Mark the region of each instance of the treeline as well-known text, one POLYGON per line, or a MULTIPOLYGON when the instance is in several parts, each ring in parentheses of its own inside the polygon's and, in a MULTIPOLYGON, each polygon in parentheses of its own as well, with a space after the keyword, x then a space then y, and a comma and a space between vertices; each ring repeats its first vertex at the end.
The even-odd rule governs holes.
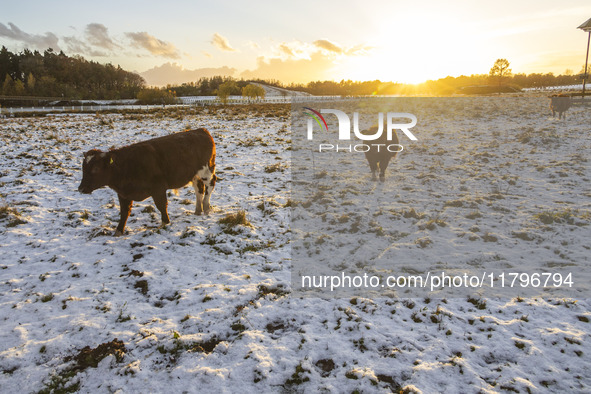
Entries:
POLYGON ((102 64, 92 61, 88 61, 80 56, 67 56, 62 52, 56 53, 50 48, 41 53, 37 51, 24 50, 20 53, 12 53, 3 46, 0 52, 0 95, 13 96, 62 97, 70 100, 85 99, 115 99, 136 98, 137 94, 145 85, 144 79, 138 74, 126 71, 119 66, 115 67, 111 64, 102 64))
MULTIPOLYGON (((295 84, 280 86, 291 90, 303 91, 315 95, 336 95, 347 96, 370 95, 444 95, 460 93, 467 87, 482 86, 489 86, 493 87, 499 83, 488 74, 479 74, 470 76, 448 77, 436 80, 430 80, 420 84, 406 84, 390 82, 383 82, 378 80, 361 82, 348 80, 343 80, 339 82, 331 81, 317 81, 304 84, 295 84)), ((530 74, 515 74, 503 78, 502 91, 518 90, 526 88, 536 88, 577 84, 582 82, 582 76, 570 74, 561 75, 534 73, 530 74)))
MULTIPOLYGON (((432 95, 444 95, 456 93, 461 93, 469 87, 486 86, 492 86, 497 85, 497 80, 486 74, 479 74, 470 76, 448 77, 436 80, 430 80, 416 86, 416 91, 423 94, 432 95)), ((503 87, 518 90, 528 88, 540 88, 554 86, 572 85, 582 83, 582 75, 567 74, 555 75, 552 73, 540 74, 542 73, 534 73, 528 74, 520 73, 503 77, 503 87)), ((505 88, 500 90, 508 91, 505 88)))
POLYGON ((214 76, 210 78, 205 77, 195 82, 184 83, 180 85, 170 85, 160 88, 146 88, 141 90, 137 96, 138 102, 142 104, 171 104, 177 102, 177 98, 184 96, 212 96, 217 95, 220 100, 224 103, 228 102, 229 97, 234 95, 246 97, 250 100, 264 98, 266 93, 265 89, 259 85, 250 83, 254 81, 237 80, 231 77, 214 76))
MULTIPOLYGON (((169 85, 161 90, 173 92, 178 96, 196 96, 203 95, 210 96, 217 95, 219 87, 225 83, 234 81, 235 85, 232 95, 240 95, 242 88, 252 82, 259 83, 289 90, 306 92, 315 95, 329 95, 352 96, 379 95, 445 95, 470 92, 469 87, 489 87, 488 91, 500 91, 504 92, 515 91, 526 88, 536 88, 577 84, 582 82, 582 76, 570 73, 558 75, 551 73, 543 74, 539 73, 525 74, 521 73, 502 77, 502 86, 495 88, 499 83, 498 78, 494 78, 487 74, 476 74, 468 76, 448 77, 435 80, 429 80, 420 84, 407 84, 392 82, 384 82, 379 80, 369 81, 361 81, 343 80, 339 82, 333 81, 315 81, 304 84, 283 84, 276 80, 238 80, 234 78, 217 76, 209 78, 202 78, 195 82, 185 83, 175 86, 169 85)), ((488 89, 482 89, 483 93, 488 89)))
POLYGON ((215 76, 208 78, 201 78, 195 82, 190 82, 179 85, 168 85, 160 89, 163 92, 172 92, 176 97, 187 96, 213 96, 218 95, 221 86, 231 86, 231 90, 230 95, 243 95, 242 89, 253 82, 289 90, 301 91, 309 93, 313 95, 336 95, 349 96, 379 94, 387 95, 399 93, 404 87, 404 85, 390 82, 382 82, 378 80, 361 82, 348 80, 339 82, 329 81, 317 81, 306 84, 294 84, 286 85, 276 80, 253 79, 249 80, 238 79, 230 77, 215 76))
MULTIPOLYGON (((215 76, 213 77, 203 77, 195 82, 189 82, 178 85, 168 85, 162 88, 163 91, 167 91, 174 92, 177 97, 188 96, 213 96, 217 95, 220 87, 224 84, 233 86, 229 95, 241 95, 243 88, 252 82, 259 82, 269 84, 265 81, 253 80, 240 80, 227 76, 215 76)), ((274 83, 278 83, 277 81, 273 81, 274 83)))
POLYGON ((305 84, 292 84, 286 87, 286 89, 303 91, 315 95, 335 95, 348 96, 371 95, 387 95, 398 94, 402 90, 404 85, 392 82, 383 82, 379 80, 369 81, 361 81, 343 80, 339 82, 329 81, 316 81, 305 84))

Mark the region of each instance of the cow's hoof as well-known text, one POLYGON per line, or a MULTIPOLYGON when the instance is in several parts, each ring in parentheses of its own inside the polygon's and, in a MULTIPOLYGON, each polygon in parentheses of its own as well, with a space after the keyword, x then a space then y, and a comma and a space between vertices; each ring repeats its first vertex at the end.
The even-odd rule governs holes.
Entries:
POLYGON ((197 210, 193 213, 196 215, 201 215, 202 213, 202 211, 197 211, 197 210))
POLYGON ((380 176, 379 180, 381 181, 379 182, 385 182, 385 176, 380 176))
POLYGON ((123 232, 119 230, 116 230, 114 234, 115 237, 123 236, 123 232))

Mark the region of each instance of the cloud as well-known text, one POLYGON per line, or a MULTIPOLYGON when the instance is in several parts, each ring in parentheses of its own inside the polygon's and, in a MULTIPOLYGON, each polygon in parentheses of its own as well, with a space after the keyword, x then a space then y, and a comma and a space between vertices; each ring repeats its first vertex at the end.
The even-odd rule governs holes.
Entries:
POLYGON ((268 56, 274 58, 281 58, 282 60, 286 60, 290 58, 295 59, 310 59, 311 54, 318 51, 318 48, 308 43, 304 43, 300 41, 295 40, 290 42, 282 42, 274 46, 271 50, 272 55, 268 56))
POLYGON ((319 80, 334 79, 331 71, 334 67, 333 59, 324 55, 320 50, 311 54, 309 59, 296 58, 282 59, 278 58, 266 59, 260 56, 257 60, 257 68, 253 70, 248 70, 241 73, 241 77, 247 79, 261 78, 262 79, 274 79, 288 83, 292 82, 299 83, 304 83, 313 80, 319 80))
POLYGON ((223 51, 235 52, 236 50, 231 46, 226 38, 217 33, 214 33, 211 43, 219 49, 223 51))
POLYGON ((213 58, 213 55, 208 52, 204 51, 202 51, 202 53, 205 57, 209 58, 213 58))
POLYGON ((314 80, 335 80, 335 72, 346 57, 360 56, 368 53, 373 47, 362 44, 351 47, 345 47, 325 39, 319 39, 311 43, 298 41, 284 42, 275 45, 270 51, 271 55, 258 57, 256 69, 243 71, 240 76, 246 79, 256 78, 267 79, 276 79, 286 82, 304 83, 314 80))
POLYGON ((356 46, 355 46, 346 50, 345 53, 350 56, 360 56, 367 55, 369 51, 373 50, 376 47, 361 44, 356 46))
POLYGON ((323 39, 317 40, 313 43, 317 48, 339 55, 355 56, 366 55, 373 47, 361 44, 350 48, 344 48, 328 40, 323 39))
POLYGON ((342 48, 335 44, 330 41, 322 39, 323 40, 315 40, 313 44, 317 47, 321 49, 338 54, 342 54, 344 52, 342 48))
POLYGON ((0 22, 0 37, 5 37, 13 40, 22 42, 36 49, 43 50, 48 48, 52 48, 58 50, 60 49, 58 43, 58 38, 54 33, 48 32, 43 35, 35 35, 24 32, 22 30, 12 23, 8 23, 8 27, 0 22))
POLYGON ((72 36, 65 36, 67 37, 62 37, 62 39, 66 45, 68 53, 73 53, 82 54, 99 57, 105 57, 109 55, 106 52, 97 50, 91 47, 88 43, 77 38, 72 36))
POLYGON ((128 32, 124 34, 132 40, 132 45, 136 47, 145 49, 153 55, 174 59, 180 58, 178 49, 172 44, 158 39, 145 32, 128 32))
POLYGON ((250 41, 246 44, 252 49, 260 49, 260 48, 259 44, 253 41, 250 41))
POLYGON ((97 23, 91 23, 86 26, 85 35, 87 40, 89 44, 109 50, 113 50, 117 48, 121 48, 121 46, 117 44, 109 37, 108 30, 104 25, 97 23))
POLYGON ((281 44, 280 44, 279 48, 281 52, 289 56, 295 57, 295 54, 294 52, 287 44, 283 43, 281 44))
POLYGON ((236 69, 228 67, 192 69, 192 70, 183 68, 182 66, 176 63, 166 63, 164 64, 153 68, 143 72, 140 74, 146 81, 148 85, 157 86, 164 86, 168 84, 181 84, 187 82, 196 81, 203 77, 224 76, 235 76, 236 73, 236 69))

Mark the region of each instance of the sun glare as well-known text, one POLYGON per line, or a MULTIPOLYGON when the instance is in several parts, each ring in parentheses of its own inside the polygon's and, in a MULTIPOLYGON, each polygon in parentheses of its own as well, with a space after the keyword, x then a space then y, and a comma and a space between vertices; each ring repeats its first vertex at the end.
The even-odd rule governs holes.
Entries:
POLYGON ((368 38, 373 45, 373 49, 368 56, 348 59, 342 68, 343 74, 354 80, 379 80, 414 84, 451 75, 486 73, 489 67, 483 58, 475 27, 465 23, 460 24, 457 15, 436 12, 426 13, 406 12, 395 18, 382 18, 378 35, 368 38), (417 19, 423 23, 417 25, 417 19), (446 28, 436 28, 442 25, 446 28))

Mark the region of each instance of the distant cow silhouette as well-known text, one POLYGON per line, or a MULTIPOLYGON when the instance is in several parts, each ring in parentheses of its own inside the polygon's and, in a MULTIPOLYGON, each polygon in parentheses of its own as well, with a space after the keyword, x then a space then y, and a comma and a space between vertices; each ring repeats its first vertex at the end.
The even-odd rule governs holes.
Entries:
MULTIPOLYGON (((367 160, 369 164, 372 175, 372 180, 377 180, 376 173, 379 172, 379 178, 383 183, 385 180, 385 173, 391 159, 395 157, 398 152, 390 152, 386 147, 390 145, 395 145, 399 144, 399 140, 394 129, 392 133, 392 140, 387 140, 387 134, 384 129, 382 134, 378 139, 365 142, 371 147, 365 154, 367 160)), ((368 130, 362 132, 365 134, 371 135, 376 133, 378 129, 377 124, 368 130)))
POLYGON ((552 112, 554 118, 557 111, 559 115, 559 119, 562 119, 564 113, 564 117, 566 120, 566 116, 565 112, 571 107, 572 101, 571 96, 564 94, 559 94, 557 95, 553 95, 549 97, 551 101, 550 104, 550 108, 552 112))

